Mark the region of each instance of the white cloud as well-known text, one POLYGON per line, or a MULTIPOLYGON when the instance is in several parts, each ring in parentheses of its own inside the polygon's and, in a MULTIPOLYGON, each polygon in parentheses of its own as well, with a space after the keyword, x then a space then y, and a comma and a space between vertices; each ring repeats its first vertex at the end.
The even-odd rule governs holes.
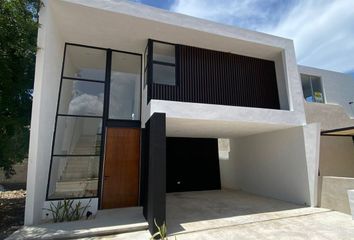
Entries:
POLYGON ((84 94, 80 94, 76 96, 70 101, 68 113, 70 114, 83 115, 93 115, 98 116, 102 115, 103 105, 103 93, 99 96, 90 95, 85 93, 84 94))
POLYGON ((276 4, 278 0, 270 0, 266 1, 260 0, 225 0, 221 1, 217 0, 176 0, 176 2, 172 5, 171 10, 177 12, 197 17, 211 20, 227 24, 241 26, 239 27, 253 28, 274 22, 279 15, 278 13, 281 9, 272 9, 272 6, 281 6, 276 4))
POLYGON ((339 0, 335 1, 319 0, 305 0, 297 4, 275 28, 262 29, 269 33, 293 39, 295 46, 298 60, 300 64, 318 67, 336 71, 347 72, 354 70, 354 0, 339 0))
POLYGON ((347 72, 354 71, 354 0, 299 0, 295 2, 291 1, 287 3, 272 0, 268 1, 256 0, 227 0, 223 1, 211 0, 177 0, 170 10, 182 13, 215 21, 251 29, 289 38, 294 40, 295 47, 299 64, 317 67, 336 71, 347 72))

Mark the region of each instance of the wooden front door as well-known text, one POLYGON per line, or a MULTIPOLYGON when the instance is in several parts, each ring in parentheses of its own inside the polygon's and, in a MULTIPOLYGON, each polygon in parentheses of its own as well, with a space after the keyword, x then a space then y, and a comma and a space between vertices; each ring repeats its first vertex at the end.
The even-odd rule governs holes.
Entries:
POLYGON ((107 128, 106 139, 105 155, 104 172, 103 189, 102 208, 106 209, 109 208, 116 208, 138 206, 139 178, 140 143, 140 129, 136 128, 107 128))

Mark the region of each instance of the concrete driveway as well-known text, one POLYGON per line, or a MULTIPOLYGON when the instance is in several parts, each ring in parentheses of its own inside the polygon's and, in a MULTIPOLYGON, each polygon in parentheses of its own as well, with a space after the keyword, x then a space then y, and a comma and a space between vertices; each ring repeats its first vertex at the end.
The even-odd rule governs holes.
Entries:
MULTIPOLYGON (((193 240, 226 239, 230 240, 251 239, 274 239, 278 240, 287 239, 294 239, 298 240, 307 239, 327 239, 354 240, 354 222, 349 215, 321 208, 313 208, 301 206, 277 200, 246 193, 241 191, 231 191, 224 190, 220 191, 209 191, 195 192, 175 193, 167 194, 167 226, 170 234, 176 236, 178 240, 193 240)), ((132 239, 149 239, 150 234, 146 231, 139 231, 141 232, 130 233, 94 239, 115 239, 119 240, 132 239)))
POLYGON ((302 240, 308 239, 315 240, 335 240, 354 240, 354 223, 348 215, 333 211, 322 212, 292 217, 287 217, 279 219, 269 220, 257 222, 216 228, 205 230, 184 233, 176 235, 178 240, 193 240, 202 239, 206 240, 213 239, 223 239, 234 240, 246 239, 289 240, 287 239, 302 240))

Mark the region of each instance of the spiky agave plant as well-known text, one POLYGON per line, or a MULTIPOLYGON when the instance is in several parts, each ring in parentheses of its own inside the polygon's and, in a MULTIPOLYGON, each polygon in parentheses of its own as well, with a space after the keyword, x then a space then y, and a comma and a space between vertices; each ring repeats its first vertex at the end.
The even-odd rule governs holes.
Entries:
MULTIPOLYGON (((157 236, 158 237, 162 240, 168 240, 167 233, 167 227, 165 223, 165 221, 160 227, 157 223, 155 218, 154 221, 154 223, 158 230, 156 233, 154 233, 150 239, 150 240, 154 240, 157 236)), ((177 240, 176 236, 175 239, 176 240, 177 240)))
POLYGON ((77 202, 74 206, 74 200, 72 200, 64 199, 63 201, 59 201, 55 204, 51 201, 49 208, 43 208, 46 210, 50 212, 51 212, 54 223, 55 222, 74 221, 82 219, 83 216, 86 210, 90 207, 91 199, 90 199, 88 203, 84 205, 82 205, 81 201, 77 202))

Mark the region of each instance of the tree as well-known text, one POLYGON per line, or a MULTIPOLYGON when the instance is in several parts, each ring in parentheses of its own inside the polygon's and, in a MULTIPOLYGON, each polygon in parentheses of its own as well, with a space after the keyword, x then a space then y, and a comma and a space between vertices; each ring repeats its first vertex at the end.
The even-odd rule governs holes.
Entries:
POLYGON ((4 170, 7 177, 11 177, 15 172, 12 166, 16 163, 21 162, 28 155, 30 117, 31 119, 32 92, 34 79, 35 57, 37 49, 37 31, 39 26, 38 19, 38 11, 40 7, 40 1, 36 0, 0 0, 0 167, 4 170))

